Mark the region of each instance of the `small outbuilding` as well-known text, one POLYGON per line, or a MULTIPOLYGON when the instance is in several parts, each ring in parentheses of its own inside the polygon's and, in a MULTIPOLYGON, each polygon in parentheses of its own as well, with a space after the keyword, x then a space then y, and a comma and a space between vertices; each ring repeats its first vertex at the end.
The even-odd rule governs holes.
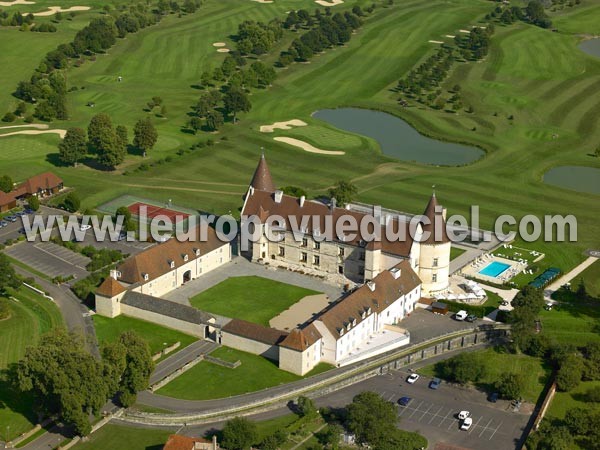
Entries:
POLYGON ((433 313, 445 315, 448 313, 448 305, 444 303, 440 302, 433 302, 431 305, 431 310, 433 313))

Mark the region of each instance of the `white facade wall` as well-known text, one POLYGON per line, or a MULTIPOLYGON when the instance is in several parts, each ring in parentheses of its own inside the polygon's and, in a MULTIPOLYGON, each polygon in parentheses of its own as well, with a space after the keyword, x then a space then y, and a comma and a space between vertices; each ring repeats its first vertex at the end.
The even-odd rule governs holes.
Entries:
POLYGON ((95 297, 95 305, 96 313, 102 316, 113 318, 121 314, 121 306, 120 302, 126 292, 123 292, 112 298, 110 298, 96 294, 95 297))
POLYGON ((420 261, 418 273, 423 283, 423 291, 425 295, 429 295, 435 292, 447 289, 449 285, 449 274, 450 256, 451 242, 432 245, 422 244, 421 247, 419 262, 420 261))
POLYGON ((329 330, 323 322, 316 320, 314 324, 317 329, 322 336, 321 349, 321 361, 327 362, 331 364, 336 364, 336 345, 337 341, 335 336, 333 336, 329 330))
POLYGON ((153 296, 160 297, 184 284, 184 274, 189 271, 192 280, 230 261, 231 261, 231 247, 228 243, 206 254, 192 260, 155 279, 149 281, 133 289, 134 291, 153 296))
POLYGON ((321 339, 319 339, 311 346, 302 352, 283 347, 279 347, 279 368, 302 376, 311 371, 314 367, 320 363, 321 359, 321 339))

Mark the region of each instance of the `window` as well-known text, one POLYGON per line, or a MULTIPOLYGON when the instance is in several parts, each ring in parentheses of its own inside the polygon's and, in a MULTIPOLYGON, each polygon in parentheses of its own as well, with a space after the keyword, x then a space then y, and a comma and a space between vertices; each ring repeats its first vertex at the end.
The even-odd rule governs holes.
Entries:
POLYGON ((361 251, 359 256, 359 260, 362 261, 366 260, 365 259, 365 252, 363 251, 361 251))
POLYGON ((339 274, 343 274, 344 272, 344 267, 340 265, 339 267, 338 265, 338 272, 339 274))
POLYGON ((345 253, 345 249, 343 247, 339 247, 339 256, 342 256, 343 257, 345 253))
POLYGON ((280 257, 284 257, 285 255, 285 248, 282 246, 279 247, 279 251, 278 253, 280 257))
POLYGON ((433 267, 437 267, 438 265, 438 258, 434 258, 433 261, 433 267))
POLYGON ((313 264, 315 265, 319 265, 320 263, 320 257, 318 255, 314 255, 316 256, 313 256, 313 264))
POLYGON ((315 240, 314 245, 314 249, 319 250, 320 250, 320 242, 316 242, 315 240))
POLYGON ((308 246, 308 242, 307 238, 303 238, 302 241, 302 247, 306 247, 308 246))
POLYGON ((435 274, 432 274, 432 282, 437 282, 437 274, 433 273, 435 274))
POLYGON ((300 256, 300 261, 303 262, 307 262, 307 254, 306 252, 302 252, 300 256))

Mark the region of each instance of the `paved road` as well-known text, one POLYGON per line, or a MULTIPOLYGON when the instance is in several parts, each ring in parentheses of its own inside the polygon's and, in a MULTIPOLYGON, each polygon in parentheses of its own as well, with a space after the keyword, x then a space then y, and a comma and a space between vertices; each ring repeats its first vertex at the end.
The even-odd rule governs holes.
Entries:
POLYGON ((68 329, 73 332, 84 334, 88 348, 95 356, 99 357, 99 353, 95 331, 92 320, 89 313, 89 309, 84 305, 80 301, 70 290, 68 286, 63 284, 58 286, 43 279, 20 267, 16 266, 15 269, 18 274, 25 277, 32 277, 38 285, 42 287, 53 298, 61 313, 68 329))
POLYGON ((59 276, 66 277, 72 275, 76 279, 81 279, 86 278, 89 274, 85 267, 89 263, 90 259, 68 249, 53 243, 47 242, 28 242, 24 241, 4 249, 6 254, 28 266, 52 278, 59 276))
POLYGON ((201 355, 205 355, 210 353, 217 348, 219 345, 213 342, 203 340, 199 340, 189 345, 181 350, 158 363, 150 378, 150 386, 157 382, 158 382, 201 355))
POLYGON ((576 277, 599 259, 590 255, 588 258, 569 272, 565 274, 557 280, 552 283, 545 288, 544 293, 545 298, 547 301, 551 301, 551 295, 562 286, 568 283, 576 277))

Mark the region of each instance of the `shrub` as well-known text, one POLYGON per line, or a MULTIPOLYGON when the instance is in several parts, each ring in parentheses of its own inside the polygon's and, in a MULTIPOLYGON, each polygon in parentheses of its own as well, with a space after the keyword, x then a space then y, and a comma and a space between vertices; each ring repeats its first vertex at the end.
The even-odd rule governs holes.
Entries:
POLYGON ((0 298, 0 320, 7 319, 10 315, 10 309, 8 303, 8 301, 2 298, 0 298))
POLYGON ((12 112, 7 112, 2 119, 3 122, 14 122, 16 119, 16 115, 12 112))

